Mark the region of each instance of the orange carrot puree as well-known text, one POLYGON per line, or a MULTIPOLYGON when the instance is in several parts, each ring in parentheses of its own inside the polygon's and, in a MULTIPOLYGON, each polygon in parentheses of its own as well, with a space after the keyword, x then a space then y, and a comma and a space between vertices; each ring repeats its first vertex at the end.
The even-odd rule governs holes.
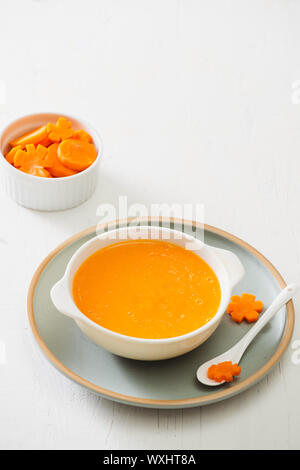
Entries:
POLYGON ((73 284, 73 298, 80 311, 94 322, 110 330, 129 336, 154 339, 176 337, 193 331, 204 325, 214 317, 220 304, 221 290, 217 277, 207 263, 194 253, 171 243, 157 240, 131 240, 117 243, 101 249, 86 259, 75 274, 73 284))

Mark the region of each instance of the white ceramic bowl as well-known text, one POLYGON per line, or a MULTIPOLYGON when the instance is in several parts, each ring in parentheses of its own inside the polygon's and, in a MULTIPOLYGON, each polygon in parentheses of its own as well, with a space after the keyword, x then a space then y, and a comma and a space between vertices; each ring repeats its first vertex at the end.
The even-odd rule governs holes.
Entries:
POLYGON ((23 206, 32 209, 47 211, 64 210, 77 206, 87 200, 93 193, 96 187, 99 168, 99 164, 102 151, 101 142, 97 133, 91 126, 80 120, 74 117, 58 113, 38 113, 20 117, 9 124, 1 131, 0 138, 0 169, 3 185, 7 193, 14 201, 23 206), (94 163, 87 169, 75 175, 66 177, 56 178, 43 178, 30 175, 20 171, 6 161, 4 155, 8 149, 11 141, 24 134, 36 128, 49 122, 55 123, 60 116, 63 116, 72 122, 74 130, 83 129, 92 136, 98 155, 94 163))
POLYGON ((127 227, 110 231, 102 234, 85 243, 73 256, 69 262, 63 278, 54 285, 51 291, 51 297, 54 304, 60 312, 74 319, 81 330, 93 341, 100 346, 117 355, 133 359, 144 360, 160 360, 175 357, 191 351, 209 338, 218 326, 221 320, 231 296, 232 288, 240 281, 244 274, 244 269, 238 257, 229 251, 209 246, 190 236, 171 229, 158 227, 127 227), (75 304, 72 295, 73 278, 78 269, 85 259, 103 247, 125 240, 140 239, 150 239, 148 238, 164 240, 183 247, 190 249, 203 259, 214 271, 219 281, 221 289, 221 301, 220 306, 216 314, 207 324, 192 332, 184 335, 165 339, 144 339, 126 336, 109 330, 95 323, 81 313, 75 304))

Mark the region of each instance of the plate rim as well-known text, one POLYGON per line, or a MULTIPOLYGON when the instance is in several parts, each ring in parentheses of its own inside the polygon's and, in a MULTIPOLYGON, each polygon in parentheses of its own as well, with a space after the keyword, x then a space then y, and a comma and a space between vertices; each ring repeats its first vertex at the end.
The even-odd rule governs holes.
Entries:
POLYGON ((291 299, 286 305, 286 322, 281 341, 277 349, 270 359, 264 365, 248 378, 226 389, 222 389, 209 395, 184 399, 170 400, 160 400, 148 398, 135 397, 131 395, 122 394, 96 385, 83 378, 64 365, 47 346, 39 332, 35 319, 33 304, 35 290, 41 275, 49 263, 58 253, 71 244, 84 237, 89 235, 97 230, 108 228, 122 224, 130 223, 133 219, 137 222, 142 223, 146 222, 179 223, 198 227, 223 237, 237 244, 256 257, 271 273, 278 283, 281 288, 286 287, 286 283, 280 273, 268 259, 252 246, 238 237, 222 229, 206 224, 202 224, 192 220, 180 219, 172 217, 142 217, 138 218, 129 218, 121 219, 96 225, 83 230, 68 238, 49 253, 39 265, 35 271, 29 286, 27 298, 27 311, 29 323, 35 340, 46 357, 61 373, 75 382, 96 393, 105 398, 126 404, 140 406, 158 408, 179 408, 208 405, 225 399, 230 398, 254 385, 268 373, 279 360, 289 345, 294 329, 295 317, 295 313, 293 301, 291 299))

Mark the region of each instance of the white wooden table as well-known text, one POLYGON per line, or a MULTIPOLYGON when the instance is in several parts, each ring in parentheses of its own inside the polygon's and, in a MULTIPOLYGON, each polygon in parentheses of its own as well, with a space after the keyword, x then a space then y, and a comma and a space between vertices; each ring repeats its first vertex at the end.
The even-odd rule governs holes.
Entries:
MULTIPOLYGON (((3 125, 10 117, 40 110, 56 110, 85 117, 96 126, 103 138, 104 152, 100 183, 92 199, 80 207, 61 213, 34 212, 18 206, 0 192, 0 359, 0 448, 37 449, 127 449, 300 448, 300 366, 293 363, 291 345, 280 362, 260 384, 235 398, 212 406, 181 411, 145 410, 113 403, 89 393, 59 374, 42 356, 32 338, 28 325, 25 302, 28 285, 34 270, 46 254, 67 237, 100 221, 96 211, 100 203, 117 203, 119 195, 128 196, 128 203, 204 203, 206 222, 232 232, 252 244, 269 258, 288 281, 300 280, 300 183, 300 110, 298 91, 300 75, 300 3, 293 0, 107 0, 39 0, 13 0, 0 3, 1 26, 0 31, 1 62, 0 73, 0 120, 3 125)), ((300 340, 300 326, 297 321, 293 341, 300 340)))

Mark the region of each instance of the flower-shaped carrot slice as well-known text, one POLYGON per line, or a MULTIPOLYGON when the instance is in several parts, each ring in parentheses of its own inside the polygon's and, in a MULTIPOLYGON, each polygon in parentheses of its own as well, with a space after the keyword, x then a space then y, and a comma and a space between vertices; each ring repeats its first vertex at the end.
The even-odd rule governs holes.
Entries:
POLYGON ((262 301, 256 300, 255 295, 245 293, 240 296, 235 295, 231 297, 231 301, 227 308, 227 313, 230 314, 232 318, 235 322, 240 323, 245 319, 250 323, 256 322, 259 318, 259 314, 263 309, 264 305, 262 301))
POLYGON ((18 146, 14 147, 6 154, 6 158, 9 163, 13 165, 14 165, 14 157, 17 151, 21 149, 22 148, 19 144, 18 146))
POLYGON ((94 145, 88 142, 75 139, 68 139, 63 141, 59 144, 58 151, 58 157, 62 164, 73 170, 77 171, 81 171, 87 168, 96 160, 97 154, 96 150, 94 145))
POLYGON ((24 149, 26 145, 30 144, 34 144, 36 145, 42 143, 42 142, 46 137, 47 139, 47 130, 46 126, 42 126, 18 138, 11 142, 12 147, 18 146, 20 145, 24 149))
POLYGON ((220 383, 224 381, 228 382, 232 382, 234 376, 239 376, 241 372, 241 367, 238 366, 238 364, 234 364, 230 361, 225 361, 227 362, 223 362, 216 365, 212 365, 208 370, 208 376, 210 379, 220 383))
POLYGON ((18 150, 14 157, 14 165, 23 172, 37 176, 50 177, 50 174, 45 168, 48 153, 48 149, 43 146, 39 144, 36 149, 33 144, 26 145, 26 150, 18 150))
POLYGON ((91 136, 85 131, 81 129, 76 131, 75 131, 72 137, 74 139, 76 139, 84 141, 91 143, 93 140, 91 136))
POLYGON ((73 136, 74 131, 72 128, 72 123, 65 118, 61 117, 57 120, 56 124, 50 123, 47 124, 47 131, 49 139, 53 142, 61 142, 61 141, 69 138, 73 136))
POLYGON ((57 177, 62 177, 71 176, 77 173, 76 171, 70 169, 63 165, 59 159, 58 160, 57 152, 59 144, 58 143, 54 143, 48 147, 48 155, 47 157, 45 166, 51 174, 52 176, 57 177))

